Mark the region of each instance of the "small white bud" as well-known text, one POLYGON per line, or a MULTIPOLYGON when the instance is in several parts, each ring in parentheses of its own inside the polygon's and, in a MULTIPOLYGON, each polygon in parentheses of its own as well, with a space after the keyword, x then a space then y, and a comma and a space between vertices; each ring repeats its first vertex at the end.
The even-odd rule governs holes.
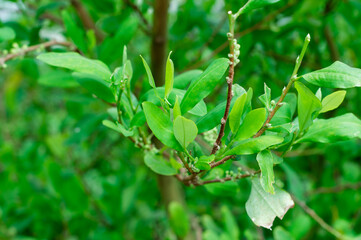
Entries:
POLYGON ((239 59, 236 59, 236 64, 237 64, 241 61, 239 59))
POLYGON ((224 124, 222 125, 226 124, 226 121, 223 117, 221 120, 221 124, 224 124))
POLYGON ((237 45, 237 40, 235 39, 233 39, 233 44, 236 45, 237 45))
POLYGON ((233 65, 233 62, 232 61, 228 61, 229 66, 230 65, 233 65))
POLYGON ((286 103, 282 102, 277 105, 282 106, 286 103))
POLYGON ((296 63, 299 63, 300 57, 299 55, 296 59, 296 63))
POLYGON ((228 38, 233 38, 233 34, 230 32, 228 32, 227 35, 228 38))
POLYGON ((240 48, 240 44, 236 44, 235 47, 236 50, 239 50, 240 48))
POLYGON ((286 86, 285 85, 282 91, 284 92, 286 90, 286 86))
POLYGON ((275 106, 275 104, 276 104, 274 100, 271 100, 270 104, 273 106, 275 106))
POLYGON ((231 15, 232 13, 232 11, 228 11, 228 14, 231 15))
POLYGON ((272 126, 270 123, 267 123, 265 126, 268 128, 272 126))
POLYGON ((308 34, 306 37, 306 41, 310 42, 311 38, 311 37, 309 33, 308 34))
POLYGON ((233 55, 229 53, 228 56, 229 58, 233 58, 234 56, 233 55))

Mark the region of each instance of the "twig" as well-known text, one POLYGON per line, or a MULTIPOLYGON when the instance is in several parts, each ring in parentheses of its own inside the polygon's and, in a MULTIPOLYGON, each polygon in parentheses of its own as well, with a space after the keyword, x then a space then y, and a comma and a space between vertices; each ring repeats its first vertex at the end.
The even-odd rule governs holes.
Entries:
POLYGON ((327 231, 334 236, 339 239, 350 239, 348 238, 333 228, 322 219, 314 210, 309 207, 303 202, 297 198, 293 195, 291 195, 293 200, 312 218, 323 228, 327 231))
POLYGON ((192 183, 195 186, 199 186, 207 184, 220 182, 222 183, 228 181, 234 180, 241 179, 253 176, 261 172, 260 170, 259 170, 252 173, 248 173, 239 175, 232 177, 228 177, 217 179, 208 180, 192 183))
POLYGON ((237 63, 236 61, 238 60, 236 56, 235 55, 235 49, 237 45, 235 41, 234 34, 234 27, 236 18, 233 15, 231 11, 228 12, 229 21, 229 25, 230 31, 228 34, 228 40, 230 48, 229 61, 229 71, 227 79, 228 88, 227 97, 227 101, 225 110, 223 118, 221 120, 221 125, 220 129, 219 134, 214 144, 212 149, 211 154, 215 154, 220 148, 221 144, 221 141, 224 135, 224 132, 230 108, 232 97, 233 97, 232 88, 234 76, 234 68, 237 63))
POLYGON ((144 31, 147 35, 151 35, 151 26, 147 19, 145 17, 142 12, 137 5, 132 2, 129 0, 123 0, 123 2, 134 10, 138 15, 142 21, 145 26, 144 31))
POLYGON ((210 164, 211 168, 217 167, 217 166, 221 165, 227 161, 231 159, 233 159, 236 157, 232 155, 231 156, 227 156, 224 158, 216 162, 214 162, 210 164))
POLYGON ((72 44, 68 42, 61 42, 54 40, 52 40, 47 42, 31 46, 21 50, 18 52, 6 55, 0 58, 0 66, 4 65, 6 62, 7 61, 15 58, 19 56, 22 56, 29 52, 34 51, 40 48, 46 48, 55 45, 60 45, 68 47, 72 46, 72 44))
POLYGON ((308 195, 319 194, 323 194, 336 193, 341 192, 347 190, 356 190, 361 188, 361 182, 357 182, 359 183, 348 183, 332 187, 321 187, 314 190, 308 193, 308 195))
MULTIPOLYGON (((260 21, 248 28, 242 31, 235 34, 235 37, 238 38, 242 37, 248 34, 257 30, 261 29, 263 24, 267 22, 269 22, 281 13, 294 5, 298 1, 294 1, 290 2, 286 5, 276 11, 269 14, 264 18, 260 21)), ((188 67, 183 71, 189 71, 187 70, 195 69, 203 65, 203 64, 211 59, 225 49, 228 45, 228 41, 226 41, 212 52, 209 56, 204 59, 192 64, 192 65, 188 67)))
POLYGON ((254 136, 254 138, 261 136, 264 133, 273 117, 278 110, 283 104, 282 103, 285 97, 291 88, 293 84, 297 79, 297 74, 302 62, 305 53, 307 48, 310 41, 310 35, 308 34, 305 39, 303 47, 300 55, 297 57, 296 62, 294 69, 287 86, 283 89, 282 93, 280 98, 273 109, 269 114, 265 122, 260 130, 254 136))
POLYGON ((85 8, 79 0, 71 0, 71 4, 75 9, 84 27, 88 30, 93 30, 95 34, 97 42, 102 42, 104 39, 104 35, 96 26, 93 20, 85 8))

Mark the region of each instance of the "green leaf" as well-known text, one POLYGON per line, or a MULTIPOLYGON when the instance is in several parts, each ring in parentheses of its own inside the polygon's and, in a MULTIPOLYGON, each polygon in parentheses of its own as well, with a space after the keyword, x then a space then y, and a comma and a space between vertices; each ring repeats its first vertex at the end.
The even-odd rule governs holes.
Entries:
POLYGON ((266 119, 266 109, 264 108, 260 108, 252 110, 248 113, 244 119, 242 124, 239 128, 235 137, 234 140, 238 141, 246 139, 253 136, 255 134, 260 130, 264 123, 266 119))
POLYGON ((77 26, 76 21, 71 17, 69 12, 65 10, 64 9, 61 13, 62 17, 65 27, 67 36, 69 36, 76 46, 83 52, 87 52, 87 46, 84 36, 85 38, 85 34, 83 29, 77 26))
POLYGON ((91 93, 95 95, 99 98, 102 99, 107 102, 111 103, 115 103, 115 98, 111 90, 107 84, 101 79, 95 75, 82 73, 74 73, 71 75, 73 75, 80 85, 86 89, 91 93))
POLYGON ((146 121, 145 115, 143 111, 140 111, 136 113, 132 119, 130 123, 130 125, 131 127, 135 126, 140 127, 144 125, 146 121))
POLYGON ((339 90, 341 91, 337 91, 325 97, 322 101, 322 108, 320 112, 321 113, 327 112, 335 109, 339 106, 340 106, 344 99, 346 94, 346 91, 344 90, 339 90))
POLYGON ((238 97, 233 106, 229 116, 229 123, 232 133, 236 133, 240 125, 241 121, 241 117, 242 117, 246 101, 247 95, 248 94, 244 94, 239 97, 238 97))
POLYGON ((298 142, 313 142, 330 143, 334 142, 347 140, 355 138, 361 139, 361 120, 352 114, 349 113, 344 115, 329 119, 316 119, 314 123, 298 142))
POLYGON ((153 76, 149 67, 147 63, 143 57, 141 56, 140 56, 143 62, 143 64, 144 66, 148 77, 149 83, 152 88, 156 88, 153 76))
POLYGON ((229 196, 233 197, 239 192, 239 188, 237 183, 236 182, 228 181, 227 182, 221 183, 220 182, 209 184, 204 185, 207 191, 214 195, 219 196, 229 196))
POLYGON ((323 69, 306 74, 302 76, 308 82, 317 86, 331 88, 344 88, 361 87, 361 69, 351 67, 341 62, 337 61, 330 66, 323 69))
POLYGON ((247 155, 257 153, 273 145, 279 144, 283 142, 283 138, 281 137, 275 136, 271 136, 265 135, 267 136, 262 136, 245 140, 238 142, 234 143, 235 147, 234 147, 225 153, 226 157, 228 155, 247 155))
POLYGON ((319 99, 303 84, 299 81, 295 82, 295 86, 298 92, 298 116, 299 128, 300 132, 301 132, 311 126, 314 118, 315 116, 322 107, 322 105, 319 99))
POLYGON ((246 211, 248 215, 255 224, 262 227, 270 229, 276 216, 281 220, 288 210, 294 206, 294 203, 290 195, 285 191, 275 186, 275 194, 271 194, 264 191, 258 178, 254 178, 252 181, 252 188, 250 196, 246 203, 246 211))
POLYGON ((134 134, 134 130, 130 131, 126 129, 125 128, 125 127, 117 122, 115 123, 108 120, 103 120, 103 125, 118 132, 122 134, 126 137, 133 136, 134 134))
POLYGON ((166 69, 165 84, 165 98, 169 98, 168 97, 173 88, 174 80, 174 66, 173 62, 170 58, 170 56, 172 52, 170 52, 168 56, 168 57, 166 65, 166 69))
POLYGON ((169 117, 160 109, 154 104, 150 102, 143 102, 142 104, 148 125, 156 137, 165 145, 176 150, 180 151, 184 150, 182 148, 175 137, 173 131, 173 126, 171 121, 169 117))
POLYGON ((249 0, 239 11, 237 14, 240 15, 240 14, 244 14, 256 9, 264 7, 268 5, 270 5, 278 2, 281 0, 249 0))
POLYGON ((178 100, 178 96, 177 95, 175 103, 173 107, 173 120, 177 119, 177 117, 182 115, 181 113, 180 104, 178 100))
POLYGON ((201 170, 210 170, 211 168, 209 164, 210 163, 215 159, 215 155, 212 155, 208 156, 201 156, 195 164, 196 168, 200 169, 201 170))
POLYGON ((190 229, 190 223, 189 218, 184 208, 180 203, 173 201, 169 204, 168 208, 169 214, 170 219, 169 219, 171 227, 174 232, 178 237, 183 239, 188 233, 190 229))
POLYGON ((174 80, 174 88, 183 89, 185 89, 189 84, 200 76, 203 72, 202 70, 190 70, 175 77, 174 80))
MULTIPOLYGON (((161 106, 161 101, 163 100, 158 97, 159 96, 163 96, 165 91, 165 87, 157 87, 157 88, 149 90, 146 94, 143 95, 141 99, 144 100, 149 101, 159 106, 161 106)), ((202 116, 206 114, 207 112, 207 107, 204 101, 202 100, 188 112, 190 113, 197 116, 202 116)), ((167 100, 168 100, 171 105, 175 104, 176 98, 178 95, 179 99, 183 99, 184 95, 186 91, 185 90, 177 89, 173 88, 173 89, 169 96, 167 100)))
POLYGON ((177 173, 177 170, 172 167, 170 163, 164 160, 163 157, 156 155, 153 154, 148 152, 148 153, 145 154, 144 159, 145 165, 147 166, 153 171, 158 174, 163 175, 169 176, 174 175, 177 173))
POLYGON ((49 53, 44 53, 37 56, 37 59, 46 63, 53 66, 60 67, 72 70, 76 72, 85 73, 95 75, 99 78, 106 81, 110 81, 111 72, 107 66, 102 62, 97 60, 93 60, 86 58, 82 56, 77 53, 72 52, 64 53, 59 53, 51 52, 49 53))
POLYGON ((1 27, 0 30, 0 42, 9 41, 15 38, 16 37, 16 33, 15 32, 12 28, 8 27, 1 27))
POLYGON ((228 67, 228 59, 223 58, 213 61, 212 64, 193 82, 192 82, 185 95, 181 103, 181 109, 184 114, 194 107, 195 105, 210 94, 219 83, 223 80, 222 78, 228 67))
POLYGON ((257 161, 261 170, 261 174, 260 181, 263 188, 266 192, 273 194, 275 193, 273 185, 275 182, 274 174, 273 169, 273 156, 270 150, 265 150, 257 154, 257 161))
POLYGON ((271 90, 266 84, 265 82, 264 84, 264 89, 265 93, 259 97, 260 100, 268 110, 269 109, 271 108, 271 90))
MULTIPOLYGON (((219 104, 209 112, 209 113, 198 119, 196 123, 198 128, 199 133, 202 133, 210 130, 219 125, 222 118, 224 114, 226 106, 227 101, 225 101, 220 104, 219 104)), ((240 88, 240 90, 238 94, 235 90, 235 95, 232 99, 231 104, 231 112, 238 97, 246 93, 244 89, 240 87, 235 87, 238 85, 236 84, 232 86, 234 90, 235 89, 240 88)), ((250 88, 247 93, 247 100, 249 95, 252 95, 252 89, 250 88)), ((246 103, 245 106, 248 106, 247 101, 246 99, 246 103)))
POLYGON ((181 146, 185 149, 196 137, 198 133, 198 130, 196 125, 192 120, 186 119, 186 118, 182 116, 178 116, 174 121, 173 129, 175 138, 177 139, 181 146))
POLYGON ((38 80, 38 83, 45 86, 51 87, 68 88, 75 87, 79 86, 78 82, 75 80, 71 73, 57 70, 53 70, 43 74, 41 74, 38 80))

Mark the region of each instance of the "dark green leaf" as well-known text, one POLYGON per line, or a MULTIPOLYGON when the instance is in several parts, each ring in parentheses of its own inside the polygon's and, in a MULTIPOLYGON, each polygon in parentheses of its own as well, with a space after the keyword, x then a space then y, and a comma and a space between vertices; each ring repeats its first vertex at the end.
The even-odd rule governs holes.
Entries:
POLYGON ((85 34, 82 28, 81 28, 76 25, 76 21, 71 17, 68 11, 65 10, 61 12, 62 17, 65 27, 67 36, 69 36, 76 46, 83 52, 87 52, 87 46, 84 36, 85 38, 85 34))
POLYGON ((153 76, 149 67, 147 63, 143 57, 141 56, 140 56, 143 62, 148 78, 149 83, 152 88, 155 88, 156 87, 155 84, 153 76))
POLYGON ((75 80, 71 73, 67 72, 60 71, 54 70, 55 71, 50 71, 47 73, 42 74, 38 80, 38 83, 45 86, 52 87, 67 88, 79 86, 78 82, 75 80))
POLYGON ((344 88, 361 87, 361 69, 351 67, 341 62, 337 61, 330 66, 320 70, 306 74, 302 76, 305 80, 312 84, 322 87, 333 88, 344 88))
POLYGON ((244 14, 256 9, 264 7, 268 5, 270 5, 278 2, 281 0, 249 0, 240 10, 238 13, 240 14, 244 14))
POLYGON ((91 74, 95 75, 105 81, 110 81, 111 72, 107 66, 102 62, 97 60, 93 60, 86 58, 82 56, 77 53, 72 52, 64 53, 56 53, 53 52, 49 53, 43 53, 36 58, 46 63, 53 66, 65 68, 72 70, 76 72, 91 74))
POLYGON ((174 175, 177 173, 177 170, 172 167, 170 163, 166 161, 160 156, 150 153, 146 153, 144 157, 144 161, 146 165, 147 166, 153 171, 158 174, 163 175, 169 176, 174 175))
POLYGON ((110 88, 109 87, 103 80, 98 77, 94 75, 82 73, 73 73, 73 75, 80 85, 86 89, 91 93, 95 95, 99 98, 102 99, 107 102, 111 103, 115 103, 115 98, 110 88))
POLYGON ((187 112, 193 108, 199 102, 210 94, 219 83, 223 80, 222 77, 227 69, 229 64, 228 63, 228 59, 223 58, 213 61, 212 64, 193 82, 192 82, 186 93, 183 98, 181 104, 181 109, 183 114, 187 112))
POLYGON ((279 144, 283 142, 283 138, 282 137, 274 136, 261 136, 257 138, 253 138, 238 142, 235 143, 233 148, 225 153, 226 157, 228 155, 247 155, 257 153, 273 145, 279 144))
POLYGON ((298 140, 298 142, 314 142, 329 143, 346 140, 350 139, 355 138, 361 139, 361 120, 352 114, 350 113, 344 115, 329 119, 317 119, 301 139, 298 140))
POLYGON ((200 76, 203 72, 202 70, 190 70, 175 77, 174 80, 174 88, 181 89, 185 89, 189 84, 200 76))
POLYGON ((171 121, 169 117, 160 109, 154 104, 150 102, 143 102, 142 104, 147 121, 148 125, 156 137, 165 145, 171 148, 175 149, 182 152, 182 148, 175 137, 173 131, 173 126, 171 121))

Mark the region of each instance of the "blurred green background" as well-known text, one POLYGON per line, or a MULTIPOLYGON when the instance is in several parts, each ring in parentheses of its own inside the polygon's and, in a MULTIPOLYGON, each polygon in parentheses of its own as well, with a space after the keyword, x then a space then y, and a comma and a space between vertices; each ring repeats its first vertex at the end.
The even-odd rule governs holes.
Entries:
MULTIPOLYGON (((6 62, 0 73, 0 240, 71 239, 176 239, 170 228, 157 184, 156 176, 144 166, 142 153, 128 140, 105 128, 100 122, 108 117, 106 104, 97 100, 78 85, 67 71, 49 67, 36 60, 35 55, 46 50, 41 49, 6 62), (54 87, 54 81, 63 81, 62 88, 54 87)), ((236 31, 241 45, 241 62, 236 69, 235 82, 246 88, 253 87, 256 96, 263 94, 263 81, 272 89, 273 96, 278 96, 288 80, 305 36, 310 33, 312 40, 299 73, 320 69, 339 59, 353 67, 361 68, 361 2, 357 0, 285 0, 239 19, 236 31)), ((69 23, 75 25, 80 37, 75 44, 87 57, 99 59, 114 69, 121 63, 123 46, 127 44, 129 57, 134 67, 133 88, 144 92, 143 82, 147 82, 139 54, 149 59, 151 38, 148 34, 153 17, 153 1, 82 0, 81 4, 95 22, 97 28, 103 32, 104 40, 97 39, 94 31, 86 31, 71 1, 29 0, 18 1, 0 0, 0 57, 28 46, 52 40, 70 41, 69 23)), ((284 167, 275 168, 277 183, 308 203, 323 219, 337 230, 350 236, 361 236, 361 191, 357 189, 331 193, 320 193, 313 191, 321 187, 333 187, 341 184, 361 182, 361 141, 349 141, 330 145, 312 144, 298 146, 290 152, 284 167)), ((282 221, 276 219, 273 231, 257 228, 248 218, 244 206, 250 191, 249 180, 240 180, 236 191, 228 192, 216 187, 183 188, 193 232, 202 239, 335 239, 298 207, 290 210, 282 221)), ((170 0, 168 21, 168 49, 173 51, 172 57, 177 74, 192 69, 204 69, 212 59, 227 56, 228 50, 226 35, 228 28, 226 14, 229 9, 235 11, 247 1, 241 0, 170 0)), ((330 112, 328 118, 350 112, 361 118, 361 88, 348 90, 345 100, 339 110, 330 112)), ((226 96, 226 86, 215 90, 207 105, 210 110, 226 96)), ((253 158, 245 158, 242 164, 252 167, 257 166, 253 158)), ((53 46, 51 51, 67 51, 63 46, 53 46)), ((327 95, 332 91, 324 88, 322 94, 327 95)), ((254 106, 262 105, 255 97, 254 106)))

